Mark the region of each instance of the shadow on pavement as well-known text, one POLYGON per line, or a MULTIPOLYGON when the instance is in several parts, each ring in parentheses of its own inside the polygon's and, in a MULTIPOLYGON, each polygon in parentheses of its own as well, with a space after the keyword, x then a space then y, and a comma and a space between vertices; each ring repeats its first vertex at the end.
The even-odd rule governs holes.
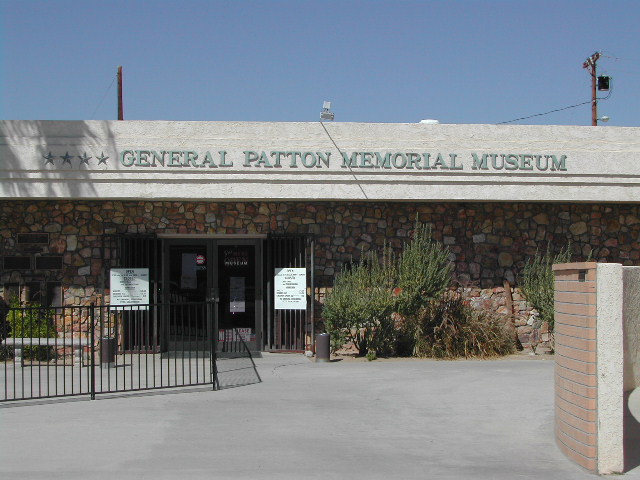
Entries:
POLYGON ((236 354, 218 356, 216 363, 217 370, 218 388, 223 389, 244 386, 259 383, 263 380, 258 373, 252 357, 250 353, 241 352, 236 354))
POLYGON ((640 466, 640 388, 624 393, 624 421, 623 425, 624 459, 624 470, 628 471, 640 466))

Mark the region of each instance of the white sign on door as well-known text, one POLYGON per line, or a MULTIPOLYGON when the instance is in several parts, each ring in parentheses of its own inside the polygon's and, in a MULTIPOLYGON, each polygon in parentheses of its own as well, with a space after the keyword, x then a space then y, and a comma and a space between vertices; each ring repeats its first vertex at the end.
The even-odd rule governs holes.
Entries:
POLYGON ((306 283, 306 268, 276 268, 274 279, 274 309, 287 309, 306 310, 307 306, 306 283))
POLYGON ((245 277, 230 277, 230 313, 245 313, 245 297, 246 293, 245 284, 245 277))

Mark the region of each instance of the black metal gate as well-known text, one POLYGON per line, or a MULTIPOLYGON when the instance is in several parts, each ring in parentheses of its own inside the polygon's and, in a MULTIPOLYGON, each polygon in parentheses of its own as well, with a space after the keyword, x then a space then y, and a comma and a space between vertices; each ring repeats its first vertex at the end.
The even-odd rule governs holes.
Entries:
MULTIPOLYGON (((265 295, 262 342, 262 349, 269 351, 282 351, 303 352, 309 348, 313 349, 314 337, 314 298, 313 294, 315 285, 314 270, 314 237, 308 234, 270 234, 265 241, 263 255, 265 295), (305 268, 307 273, 307 308, 303 310, 285 309, 276 309, 274 300, 274 271, 279 268, 305 268)), ((162 240, 155 235, 122 234, 118 235, 105 235, 103 244, 104 274, 103 286, 108 286, 110 268, 148 268, 150 277, 151 304, 164 303, 161 297, 162 285, 163 247, 162 240)), ((124 350, 135 352, 153 352, 164 351, 167 347, 168 336, 160 333, 166 333, 167 313, 162 311, 162 316, 157 312, 150 310, 144 311, 128 312, 122 316, 122 329, 124 350)))
POLYGON ((124 336, 121 327, 123 319, 143 311, 149 312, 149 318, 170 315, 175 304, 65 306, 61 307, 12 307, 9 311, 10 336, 0 340, 0 402, 71 396, 89 396, 93 399, 99 394, 150 390, 203 385, 211 385, 213 389, 246 385, 261 381, 249 349, 240 336, 235 334, 233 343, 222 342, 212 333, 218 331, 215 300, 210 302, 180 304, 182 310, 207 319, 207 329, 199 338, 176 342, 163 352, 137 351, 123 349, 124 336), (222 358, 217 352, 232 352, 222 358))
MULTIPOLYGON (((162 303, 159 294, 161 287, 162 253, 161 240, 154 235, 104 235, 103 240, 103 287, 109 287, 109 273, 111 268, 149 268, 149 287, 150 295, 149 304, 154 305, 162 303)), ((160 332, 164 311, 161 312, 155 309, 131 310, 122 312, 121 321, 122 349, 129 352, 142 352, 155 353, 161 351, 161 343, 164 339, 160 332)))
POLYGON ((314 333, 314 304, 312 292, 314 291, 314 240, 312 235, 269 235, 266 242, 265 254, 266 298, 267 303, 264 330, 264 340, 265 350, 278 351, 303 352, 308 348, 312 348, 314 333), (279 268, 305 268, 307 272, 307 308, 303 310, 283 309, 275 309, 274 286, 274 271, 279 268))

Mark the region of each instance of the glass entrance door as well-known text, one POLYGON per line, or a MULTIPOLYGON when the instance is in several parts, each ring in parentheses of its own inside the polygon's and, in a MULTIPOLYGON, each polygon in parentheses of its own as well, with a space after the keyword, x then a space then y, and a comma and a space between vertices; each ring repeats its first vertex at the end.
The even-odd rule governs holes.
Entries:
POLYGON ((183 243, 168 245, 168 268, 169 282, 165 283, 168 287, 168 298, 165 303, 169 303, 168 329, 169 341, 190 341, 207 338, 207 322, 204 305, 211 280, 209 247, 205 244, 199 243, 183 243))
POLYGON ((220 296, 219 311, 219 340, 226 342, 236 342, 240 339, 249 345, 252 350, 256 350, 256 335, 257 331, 256 316, 256 245, 217 245, 217 279, 220 296))
POLYGON ((217 292, 219 296, 217 338, 223 349, 226 344, 237 343, 241 338, 253 352, 261 350, 262 294, 261 239, 168 239, 165 248, 165 283, 168 287, 165 293, 165 302, 170 304, 170 314, 167 321, 170 342, 207 338, 207 327, 206 308, 199 309, 194 305, 202 305, 217 292))

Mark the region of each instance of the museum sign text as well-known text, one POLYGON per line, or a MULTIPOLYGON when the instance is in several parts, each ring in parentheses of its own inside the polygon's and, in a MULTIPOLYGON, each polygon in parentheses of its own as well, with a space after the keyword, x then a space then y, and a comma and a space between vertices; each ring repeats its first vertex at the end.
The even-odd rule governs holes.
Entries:
POLYGON ((474 152, 464 156, 454 153, 396 152, 363 151, 351 152, 340 152, 340 156, 335 160, 331 152, 293 151, 284 150, 268 151, 244 150, 243 155, 232 159, 226 150, 200 152, 192 150, 122 150, 119 155, 120 164, 125 167, 170 168, 230 168, 234 167, 251 168, 302 168, 306 169, 319 168, 330 168, 331 164, 337 163, 340 168, 364 170, 369 169, 398 170, 439 170, 516 171, 567 171, 567 156, 555 154, 511 153, 478 153, 474 152))

